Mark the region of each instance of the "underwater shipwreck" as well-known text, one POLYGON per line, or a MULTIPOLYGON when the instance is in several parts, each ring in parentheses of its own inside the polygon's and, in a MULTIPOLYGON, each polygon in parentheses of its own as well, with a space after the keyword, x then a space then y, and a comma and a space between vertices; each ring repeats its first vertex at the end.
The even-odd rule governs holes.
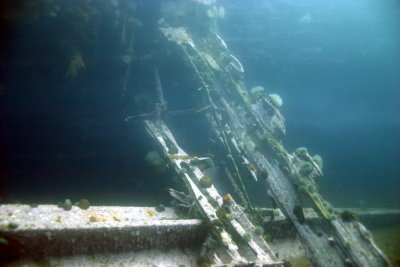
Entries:
MULTIPOLYGON (((289 152, 281 139, 286 135, 285 120, 280 111, 282 100, 280 96, 261 87, 246 88, 243 78, 246 74, 246 68, 229 48, 229 42, 225 42, 218 28, 218 21, 225 13, 216 1, 161 1, 153 15, 157 24, 146 26, 147 38, 157 40, 157 47, 175 60, 168 62, 154 54, 138 56, 140 51, 135 51, 136 33, 143 30, 142 22, 132 19, 140 9, 121 0, 106 4, 114 8, 124 54, 125 67, 121 70, 122 82, 121 97, 127 94, 132 67, 139 60, 151 61, 153 71, 150 83, 153 97, 150 108, 125 117, 123 122, 139 124, 147 133, 147 138, 157 149, 146 156, 146 161, 161 170, 166 169, 176 177, 176 188, 168 188, 173 205, 150 207, 92 206, 85 200, 74 205, 68 200, 58 205, 38 205, 4 204, 0 205, 0 227, 1 249, 0 260, 4 263, 38 266, 275 266, 370 267, 391 266, 389 260, 376 244, 368 226, 397 221, 400 215, 399 210, 337 208, 328 203, 319 192, 318 180, 323 176, 323 165, 321 156, 310 154, 305 146, 289 152), (173 122, 183 114, 204 121, 208 125, 213 153, 186 151, 185 144, 190 141, 180 138, 179 129, 173 122), (185 90, 179 93, 191 99, 190 107, 176 108, 165 98, 168 88, 164 88, 161 68, 177 68, 181 73, 167 79, 178 79, 182 76, 189 77, 185 90), (246 183, 250 179, 257 183, 266 201, 273 203, 273 207, 253 206, 246 183)), ((74 80, 89 67, 85 65, 83 47, 65 42, 69 57, 64 79, 74 80)), ((75 7, 64 8, 71 14, 70 20, 89 20, 82 10, 88 10, 91 1, 83 1, 75 7)), ((142 1, 131 1, 139 6, 142 1)), ((142 104, 148 100, 138 99, 142 104)))

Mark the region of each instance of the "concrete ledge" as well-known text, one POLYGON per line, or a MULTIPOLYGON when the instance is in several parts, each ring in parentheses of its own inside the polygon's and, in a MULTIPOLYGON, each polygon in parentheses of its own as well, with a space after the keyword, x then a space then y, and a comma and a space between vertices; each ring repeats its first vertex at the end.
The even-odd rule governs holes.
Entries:
POLYGON ((29 258, 21 259, 0 265, 6 267, 42 267, 46 266, 69 267, 97 267, 101 266, 136 267, 149 267, 153 266, 176 267, 182 266, 189 267, 198 267, 197 261, 199 253, 199 251, 191 248, 180 249, 176 248, 175 249, 167 250, 151 249, 132 252, 112 253, 104 253, 92 255, 87 255, 83 254, 79 255, 74 255, 59 257, 49 256, 35 259, 29 258))
POLYGON ((142 223, 160 220, 179 220, 179 217, 173 208, 166 208, 161 212, 157 212, 154 207, 127 207, 105 206, 93 206, 85 210, 79 208, 74 205, 71 210, 67 211, 55 205, 40 205, 36 207, 32 207, 28 205, 17 205, 9 204, 7 205, 0 205, 0 230, 8 229, 8 224, 13 223, 17 224, 19 230, 38 229, 57 229, 72 228, 76 229, 83 228, 122 227, 129 226, 138 222, 142 223))
POLYGON ((206 235, 206 231, 201 220, 187 220, 179 219, 173 208, 167 208, 162 212, 157 212, 154 208, 148 207, 94 207, 84 210, 74 207, 69 212, 53 205, 43 205, 36 207, 31 207, 27 205, 0 205, 0 236, 6 239, 8 244, 2 246, 1 256, 7 255, 7 258, 23 258, 49 256, 61 256, 83 254, 116 253, 149 249, 166 249, 186 247, 197 247, 201 245, 206 235))
MULTIPOLYGON (((60 260, 85 259, 90 262, 91 257, 105 258, 99 255, 115 255, 107 257, 117 261, 118 255, 128 261, 127 255, 148 255, 144 251, 151 250, 161 258, 163 253, 174 249, 177 259, 183 259, 187 253, 183 252, 179 257, 179 251, 183 248, 195 255, 200 249, 203 242, 207 235, 207 228, 203 225, 201 220, 194 219, 192 220, 180 219, 174 208, 165 208, 163 212, 158 212, 152 207, 130 207, 96 206, 83 210, 75 206, 70 211, 66 211, 54 205, 41 205, 37 207, 31 207, 27 205, 0 205, 0 237, 5 238, 7 244, 0 244, 0 262, 16 259, 28 259, 49 258, 60 260)), ((266 219, 265 229, 271 248, 283 258, 288 258, 305 254, 296 233, 279 210, 262 209, 266 219), (276 216, 273 221, 269 221, 272 211, 276 216)), ((400 210, 378 209, 347 209, 348 210, 357 214, 360 219, 371 227, 384 223, 389 224, 400 220, 400 210)), ((311 220, 318 220, 315 212, 309 209, 304 209, 305 217, 311 220)), ((195 262, 192 256, 191 262, 195 262)), ((145 256, 142 260, 146 260, 145 256)))

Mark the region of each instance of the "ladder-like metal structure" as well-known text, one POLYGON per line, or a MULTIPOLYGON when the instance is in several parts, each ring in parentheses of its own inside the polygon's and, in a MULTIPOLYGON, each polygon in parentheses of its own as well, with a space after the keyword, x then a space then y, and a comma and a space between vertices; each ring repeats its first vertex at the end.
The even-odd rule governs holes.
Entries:
POLYGON ((217 250, 208 243, 204 245, 201 257, 205 261, 213 266, 243 266, 243 264, 250 264, 253 266, 282 266, 284 263, 278 260, 262 236, 253 234, 255 230, 255 227, 241 208, 236 203, 230 195, 221 196, 213 185, 207 186, 202 185, 202 180, 205 175, 196 164, 199 161, 208 159, 194 156, 190 156, 180 147, 170 131, 163 121, 159 120, 154 121, 146 120, 146 128, 151 136, 158 141, 177 173, 181 174, 181 177, 192 196, 195 203, 210 225, 212 229, 210 239, 215 238, 220 241, 224 249, 217 250), (242 251, 246 251, 245 255, 241 253, 239 247, 246 246, 251 249, 241 248, 242 251), (238 242, 233 239, 232 232, 239 237, 238 242), (252 235, 250 239, 246 238, 246 235, 252 235), (231 234, 225 229, 230 228, 231 234), (174 150, 174 154, 169 153, 174 150), (231 219, 228 215, 232 215, 231 219))

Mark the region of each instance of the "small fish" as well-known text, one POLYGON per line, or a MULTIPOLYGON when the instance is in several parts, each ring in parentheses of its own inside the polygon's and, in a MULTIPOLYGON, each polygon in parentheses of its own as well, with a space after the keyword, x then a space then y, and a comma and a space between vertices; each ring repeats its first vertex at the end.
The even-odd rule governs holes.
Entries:
POLYGON ((187 160, 191 158, 189 155, 176 155, 168 154, 168 158, 172 160, 187 160))
POLYGON ((249 170, 252 172, 256 173, 257 171, 257 170, 253 164, 249 163, 245 163, 249 170))
POLYGON ((110 0, 111 5, 115 7, 119 7, 119 1, 117 0, 110 0))
POLYGON ((132 62, 133 58, 131 55, 126 54, 126 55, 121 56, 121 59, 124 63, 129 64, 132 62))
POLYGON ((309 24, 313 22, 313 20, 310 14, 307 14, 303 16, 299 19, 298 23, 301 24, 309 24))
POLYGON ((51 10, 48 14, 49 17, 53 18, 57 18, 58 16, 56 12, 52 11, 51 10))

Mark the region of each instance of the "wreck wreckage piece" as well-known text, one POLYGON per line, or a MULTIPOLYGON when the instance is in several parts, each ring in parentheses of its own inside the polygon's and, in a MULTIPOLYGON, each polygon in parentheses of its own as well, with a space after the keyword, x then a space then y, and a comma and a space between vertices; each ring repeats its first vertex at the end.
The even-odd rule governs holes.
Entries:
MULTIPOLYGON (((211 226, 212 235, 216 237, 223 246, 223 249, 217 249, 213 247, 206 241, 203 247, 201 256, 213 266, 226 266, 227 263, 231 266, 242 266, 242 264, 254 264, 251 266, 283 266, 283 262, 279 261, 266 242, 261 236, 255 236, 249 240, 242 237, 248 233, 253 232, 255 227, 250 221, 242 210, 233 200, 230 195, 221 197, 216 189, 212 184, 207 187, 201 187, 201 179, 205 176, 200 169, 191 163, 194 160, 198 160, 199 158, 190 156, 181 149, 170 131, 163 121, 159 120, 154 121, 146 120, 145 122, 148 133, 160 144, 163 151, 169 159, 176 172, 181 174, 181 177, 197 206, 207 221, 211 226), (235 241, 225 228, 229 228, 242 238, 235 238, 239 241, 235 241), (171 145, 175 146, 177 153, 173 155, 168 153, 171 145), (225 213, 228 209, 234 216, 230 219, 225 218, 225 213), (190 166, 190 170, 185 170, 183 166, 190 166), (239 251, 246 250, 245 256, 239 251), (251 249, 240 248, 244 246, 251 249)), ((174 195, 177 192, 172 191, 174 195)))
MULTIPOLYGON (((367 234, 363 233, 365 229, 360 223, 344 221, 339 212, 333 209, 318 192, 315 178, 322 176, 322 172, 313 161, 309 162, 309 157, 299 158, 296 153, 290 154, 284 147, 280 139, 285 133, 284 119, 269 96, 253 96, 249 94, 239 77, 230 71, 233 56, 219 47, 214 47, 207 41, 207 37, 196 38, 195 34, 191 34, 191 43, 190 48, 180 41, 174 41, 181 49, 182 55, 189 64, 203 89, 204 95, 202 105, 211 106, 206 111, 211 127, 226 151, 239 187, 244 188, 242 177, 246 175, 239 171, 239 159, 243 159, 248 166, 252 177, 262 177, 268 184, 268 193, 285 215, 294 225, 302 240, 309 257, 314 266, 371 266, 391 266, 386 257, 377 247, 371 238, 366 238, 367 234), (320 217, 324 219, 322 224, 314 225, 306 221, 303 212, 303 203, 302 197, 308 198, 320 217), (210 59, 203 56, 213 57, 216 64, 226 67, 220 70, 209 65, 210 59), (303 176, 302 165, 312 163, 310 172, 303 176), (332 242, 328 242, 333 235, 336 245, 332 247, 332 242)), ((248 201, 246 190, 242 189, 244 196, 248 201)), ((163 31, 164 35, 171 41, 170 36, 163 31)), ((243 203, 250 208, 250 203, 243 203)))

